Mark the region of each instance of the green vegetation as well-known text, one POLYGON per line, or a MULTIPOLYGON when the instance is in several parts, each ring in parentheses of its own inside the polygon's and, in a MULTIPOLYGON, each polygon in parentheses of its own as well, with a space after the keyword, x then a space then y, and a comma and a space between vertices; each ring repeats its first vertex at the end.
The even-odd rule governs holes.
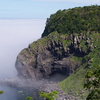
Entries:
POLYGON ((0 90, 0 94, 3 94, 5 92, 1 91, 0 90))
MULTIPOLYGON (((94 89, 93 85, 94 85, 98 86, 96 83, 95 85, 95 81, 99 81, 99 84, 98 82, 99 86, 100 86, 100 71, 99 73, 100 69, 96 66, 100 66, 100 49, 99 47, 95 49, 94 48, 93 52, 91 52, 87 55, 82 58, 80 59, 82 59, 82 63, 84 63, 74 72, 76 73, 74 73, 67 78, 63 81, 59 83, 59 84, 61 88, 62 89, 66 92, 64 93, 69 93, 71 90, 73 93, 72 95, 78 96, 82 97, 80 96, 84 96, 86 98, 88 95, 89 92, 90 94, 88 98, 91 98, 89 97, 93 98, 91 96, 91 94, 93 94, 95 90, 96 89, 97 91, 97 88, 100 90, 100 87, 98 88, 98 87, 96 88, 94 89), (97 80, 90 81, 88 84, 88 82, 85 84, 86 80, 85 82, 86 79, 87 78, 92 77, 90 78, 94 77, 95 76, 97 80), (93 87, 93 92, 92 90, 90 91, 86 91, 84 88, 84 83, 85 85, 85 86, 87 89, 91 89, 89 88, 93 87), (77 94, 79 95, 75 95, 75 93, 77 94), (86 74, 86 78, 85 77, 86 74), (87 73, 88 72, 90 73, 87 73)), ((89 100, 99 100, 99 99, 86 99, 89 100)), ((100 95, 100 92, 97 93, 100 95)))
POLYGON ((53 91, 49 93, 41 92, 40 93, 40 97, 43 97, 47 100, 55 100, 56 97, 57 99, 58 92, 57 91, 53 91))
POLYGON ((91 70, 88 72, 87 73, 85 77, 87 78, 86 84, 85 82, 84 86, 88 91, 89 89, 89 95, 88 95, 86 100, 100 100, 100 66, 94 70, 91 70))
POLYGON ((86 94, 88 93, 84 94, 84 87, 83 87, 85 79, 84 74, 85 76, 86 70, 87 69, 84 70, 81 66, 75 73, 71 75, 63 81, 59 83, 60 86, 62 90, 64 90, 65 93, 71 93, 71 95, 79 97, 82 97, 82 99, 84 95, 87 96, 86 94))
POLYGON ((57 13, 51 15, 50 18, 47 19, 46 26, 44 31, 42 35, 42 37, 46 36, 52 32, 56 31, 60 34, 64 34, 68 33, 66 34, 70 33, 68 34, 72 33, 70 34, 76 33, 80 33, 84 31, 86 32, 90 32, 92 31, 99 32, 100 34, 100 6, 96 5, 92 5, 94 6, 77 7, 72 9, 64 10, 60 10, 56 12, 57 13))
POLYGON ((29 96, 25 98, 28 100, 32 100, 32 97, 29 96))

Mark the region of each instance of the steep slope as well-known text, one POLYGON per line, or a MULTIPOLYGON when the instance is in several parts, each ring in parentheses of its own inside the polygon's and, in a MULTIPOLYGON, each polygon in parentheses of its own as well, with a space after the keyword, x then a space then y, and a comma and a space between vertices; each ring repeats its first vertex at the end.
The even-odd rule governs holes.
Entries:
POLYGON ((83 62, 79 69, 76 69, 78 70, 63 81, 59 83, 59 84, 61 88, 62 89, 67 93, 71 94, 70 93, 72 94, 70 95, 75 95, 83 97, 84 96, 86 97, 88 94, 88 90, 86 93, 86 90, 84 88, 84 84, 86 81, 86 80, 85 76, 88 71, 92 71, 96 69, 100 66, 100 39, 99 40, 100 36, 99 34, 99 37, 97 41, 98 41, 97 43, 99 44, 98 47, 99 48, 96 48, 91 52, 87 55, 82 58, 82 62, 83 62))
POLYGON ((64 75, 69 78, 67 78, 63 81, 60 83, 60 87, 67 93, 78 93, 82 94, 84 92, 83 89, 83 85, 85 81, 85 75, 88 70, 93 69, 100 65, 100 15, 100 6, 94 6, 80 7, 61 11, 60 9, 56 14, 51 15, 49 19, 47 19, 47 23, 44 31, 42 35, 42 38, 30 44, 29 44, 28 48, 23 49, 19 54, 17 58, 16 63, 15 65, 18 72, 18 76, 25 79, 29 78, 32 79, 36 79, 52 77, 55 73, 59 73, 64 75))
POLYGON ((51 75, 55 72, 60 72, 66 75, 67 76, 74 72, 79 66, 80 65, 80 61, 76 61, 73 57, 77 57, 78 60, 81 57, 83 57, 93 50, 97 45, 93 44, 95 41, 96 38, 98 41, 99 39, 100 34, 98 33, 90 33, 92 34, 86 33, 88 34, 82 33, 78 35, 80 36, 74 35, 76 34, 70 35, 63 35, 59 36, 59 34, 55 32, 48 36, 41 39, 29 45, 29 47, 21 51, 22 52, 18 55, 16 63, 16 68, 18 71, 18 76, 28 78, 34 78, 47 77, 51 75), (95 39, 94 38, 92 38, 94 35, 95 39))

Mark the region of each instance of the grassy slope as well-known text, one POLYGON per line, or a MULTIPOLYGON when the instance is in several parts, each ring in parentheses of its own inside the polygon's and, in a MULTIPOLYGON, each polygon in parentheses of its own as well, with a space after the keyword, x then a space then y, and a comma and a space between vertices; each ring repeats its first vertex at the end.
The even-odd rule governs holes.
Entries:
POLYGON ((78 95, 83 93, 84 91, 84 87, 83 87, 85 80, 84 74, 85 75, 87 71, 88 70, 83 68, 85 67, 80 67, 75 73, 71 75, 63 81, 59 83, 60 86, 62 90, 64 90, 65 93, 70 93, 72 91, 73 94, 71 94, 76 96, 77 92, 78 94, 78 95))
POLYGON ((97 48, 92 51, 94 52, 91 52, 83 58, 82 59, 83 63, 81 67, 80 68, 76 70, 76 72, 71 75, 63 81, 59 83, 59 87, 60 86, 62 90, 64 90, 65 93, 69 93, 71 90, 73 93, 74 94, 71 94, 76 96, 75 92, 76 93, 78 93, 78 95, 82 96, 82 94, 86 97, 88 92, 84 91, 85 89, 84 88, 84 84, 86 80, 85 77, 85 73, 86 75, 87 71, 96 69, 99 65, 100 67, 100 41, 99 39, 98 44, 99 44, 97 48))

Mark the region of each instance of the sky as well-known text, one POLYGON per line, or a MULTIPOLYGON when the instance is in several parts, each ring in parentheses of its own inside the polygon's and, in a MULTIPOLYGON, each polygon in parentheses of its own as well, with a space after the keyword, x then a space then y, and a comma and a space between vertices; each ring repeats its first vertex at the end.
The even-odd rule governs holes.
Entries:
POLYGON ((61 10, 66 9, 72 8, 74 7, 85 6, 96 5, 94 4, 100 5, 100 0, 85 0, 87 1, 81 0, 0 0, 0 18, 3 19, 45 19, 50 17, 50 15, 61 9, 61 10))

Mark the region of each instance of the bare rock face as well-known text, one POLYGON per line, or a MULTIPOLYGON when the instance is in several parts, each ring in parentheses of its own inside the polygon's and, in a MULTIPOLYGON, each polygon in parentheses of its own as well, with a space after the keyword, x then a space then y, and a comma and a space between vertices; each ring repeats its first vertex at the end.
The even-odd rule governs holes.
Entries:
POLYGON ((28 48, 26 48, 20 52, 16 60, 16 64, 15 65, 18 72, 18 76, 26 79, 29 78, 34 79, 38 79, 46 77, 46 78, 51 76, 56 73, 60 73, 65 75, 68 76, 74 72, 80 65, 80 62, 75 60, 73 57, 73 54, 76 57, 82 57, 88 53, 91 52, 94 47, 92 46, 90 41, 93 40, 87 36, 89 35, 86 35, 82 33, 79 34, 79 36, 74 35, 76 34, 67 35, 63 34, 59 36, 60 35, 56 32, 54 32, 49 35, 36 41, 31 44, 30 44, 28 48))

